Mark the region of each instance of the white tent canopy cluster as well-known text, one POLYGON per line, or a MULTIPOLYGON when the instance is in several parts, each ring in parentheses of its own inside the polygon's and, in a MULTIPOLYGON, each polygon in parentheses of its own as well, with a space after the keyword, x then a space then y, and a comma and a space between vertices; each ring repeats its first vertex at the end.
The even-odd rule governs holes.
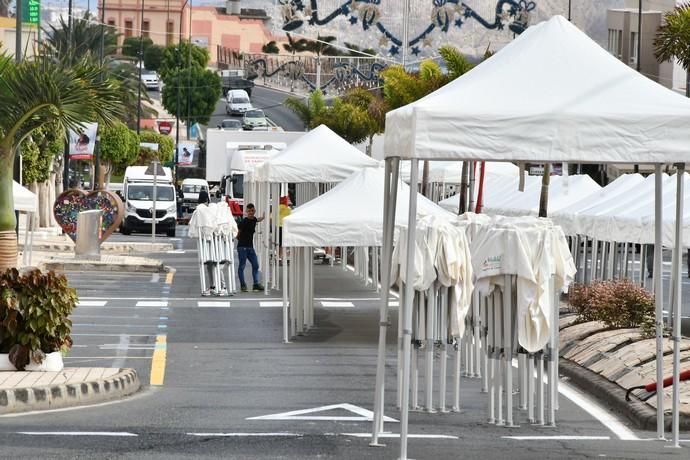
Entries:
MULTIPOLYGON (((654 284, 656 300, 658 350, 662 348, 662 317, 663 303, 661 278, 662 216, 664 200, 661 170, 663 164, 676 163, 681 174, 677 175, 673 245, 675 255, 672 266, 673 306, 673 379, 672 438, 675 446, 679 447, 680 306, 682 297, 680 280, 685 182, 682 175, 690 158, 690 101, 640 74, 608 53, 563 17, 556 17, 531 27, 495 55, 466 74, 424 98, 387 114, 384 153, 387 169, 395 182, 400 160, 412 160, 410 183, 418 182, 420 160, 546 162, 655 164, 655 183, 654 284), (516 91, 500 91, 508 74, 516 91)), ((403 371, 400 458, 407 459, 407 432, 409 393, 409 359, 413 296, 412 286, 407 285, 401 312, 404 316, 404 367, 403 371)), ((416 196, 411 193, 408 232, 408 248, 414 245, 416 196)), ((657 403, 658 438, 664 439, 663 394, 659 391, 657 403)), ((385 219, 383 255, 392 244, 393 219, 385 219)), ((380 420, 382 388, 376 386, 376 419, 380 420)), ((657 381, 663 380, 663 354, 657 356, 657 381)), ((372 438, 375 443, 381 426, 375 419, 372 438)), ((379 365, 376 381, 386 369, 379 365)), ((379 359, 385 355, 385 346, 380 348, 379 359)), ((391 262, 383 260, 384 273, 391 262)))
POLYGON ((38 196, 15 181, 13 181, 13 202, 15 211, 27 214, 27 227, 25 230, 25 237, 23 255, 23 265, 31 265, 31 260, 33 241, 33 233, 32 228, 34 220, 38 211, 38 196))

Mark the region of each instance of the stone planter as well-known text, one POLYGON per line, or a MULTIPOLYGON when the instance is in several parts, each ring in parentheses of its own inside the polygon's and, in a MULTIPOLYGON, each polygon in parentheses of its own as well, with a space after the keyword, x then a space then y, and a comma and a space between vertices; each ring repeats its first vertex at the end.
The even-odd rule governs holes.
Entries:
MULTIPOLYGON (((26 366, 25 371, 37 371, 58 372, 64 369, 64 364, 61 352, 55 352, 51 353, 48 353, 42 363, 40 364, 31 363, 26 366)), ((9 360, 9 354, 0 354, 0 371, 18 371, 9 360)))

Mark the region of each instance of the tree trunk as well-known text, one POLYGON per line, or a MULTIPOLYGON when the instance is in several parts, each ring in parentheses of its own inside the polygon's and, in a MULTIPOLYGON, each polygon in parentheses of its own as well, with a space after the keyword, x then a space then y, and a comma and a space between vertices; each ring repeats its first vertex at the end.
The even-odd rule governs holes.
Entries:
POLYGON ((547 217, 548 203, 548 196, 550 181, 550 173, 551 167, 550 163, 544 163, 544 170, 542 180, 542 184, 540 196, 539 209, 539 217, 547 217))
MULTIPOLYGON (((56 175, 53 171, 50 176, 48 185, 49 189, 49 199, 47 205, 49 217, 48 222, 49 222, 48 226, 53 227, 59 227, 54 217, 53 212, 53 208, 57 197, 56 182, 56 175)), ((57 176, 58 177, 62 176, 57 176)))
POLYGON ((421 193, 426 197, 428 197, 427 192, 428 192, 429 178, 429 161, 425 160, 423 164, 422 184, 422 188, 421 193))
POLYGON ((469 167, 469 163, 466 159, 463 163, 461 175, 460 193, 459 202, 459 214, 464 214, 467 210, 467 197, 468 185, 469 167))
POLYGON ((690 71, 687 71, 686 74, 686 89, 685 93, 686 97, 690 97, 690 71))
POLYGON ((18 254, 17 250, 16 219, 14 210, 13 191, 13 176, 14 156, 13 151, 4 150, 0 148, 0 273, 10 268, 16 267, 18 254))

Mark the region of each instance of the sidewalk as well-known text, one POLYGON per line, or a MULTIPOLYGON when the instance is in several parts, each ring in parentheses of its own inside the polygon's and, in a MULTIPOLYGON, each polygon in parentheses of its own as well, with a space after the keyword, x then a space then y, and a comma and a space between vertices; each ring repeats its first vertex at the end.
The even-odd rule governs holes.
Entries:
MULTIPOLYGON (((69 270, 93 270, 114 271, 161 272, 167 271, 160 260, 132 255, 149 253, 162 252, 173 250, 173 245, 169 243, 135 242, 104 242, 101 246, 101 260, 79 259, 74 253, 74 243, 65 235, 53 235, 34 240, 30 266, 35 266, 43 269, 60 271, 69 270)), ((23 267, 23 252, 21 252, 18 259, 19 267, 23 267)), ((23 238, 20 233, 19 250, 23 251, 23 238)))
MULTIPOLYGON (((648 384, 656 381, 656 342, 654 338, 644 338, 638 329, 607 329, 603 323, 596 322, 576 323, 576 314, 566 313, 560 317, 560 373, 591 396, 599 400, 601 404, 625 416, 639 428, 656 432, 656 394, 647 392, 643 389, 631 391, 631 401, 626 401, 625 397, 628 389, 648 384)), ((690 381, 680 382, 680 430, 690 430, 690 381)), ((673 342, 668 338, 664 339, 664 378, 672 376, 672 360, 673 342)), ((668 432, 671 428, 672 386, 664 388, 664 399, 665 425, 668 432)), ((690 369, 690 339, 683 338, 681 342, 681 370, 690 369)))
POLYGON ((140 387, 140 383, 136 370, 130 369, 95 368, 66 368, 59 372, 0 372, 0 415, 4 414, 78 406, 94 404, 110 400, 122 398, 138 391, 140 387))

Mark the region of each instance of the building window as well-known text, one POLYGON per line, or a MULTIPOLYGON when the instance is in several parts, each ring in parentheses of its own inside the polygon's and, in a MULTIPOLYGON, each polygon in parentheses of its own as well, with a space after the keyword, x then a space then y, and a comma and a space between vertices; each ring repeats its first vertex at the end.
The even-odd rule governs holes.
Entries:
POLYGON ((149 38, 150 32, 149 34, 150 28, 150 23, 148 20, 144 20, 142 26, 142 36, 148 38, 149 38))
POLYGON ((174 23, 173 21, 169 21, 167 22, 166 31, 166 46, 172 44, 174 40, 174 23))
POLYGON ((622 57, 622 30, 613 29, 609 29, 608 34, 608 51, 620 60, 622 57))
POLYGON ((117 22, 113 19, 108 19, 107 24, 110 27, 115 27, 116 23, 117 22))
POLYGON ((133 36, 133 24, 132 20, 125 20, 125 29, 124 38, 128 38, 133 36))
POLYGON ((639 34, 635 32, 631 32, 630 43, 630 54, 629 52, 630 57, 629 62, 630 66, 636 67, 638 60, 638 46, 639 34))

